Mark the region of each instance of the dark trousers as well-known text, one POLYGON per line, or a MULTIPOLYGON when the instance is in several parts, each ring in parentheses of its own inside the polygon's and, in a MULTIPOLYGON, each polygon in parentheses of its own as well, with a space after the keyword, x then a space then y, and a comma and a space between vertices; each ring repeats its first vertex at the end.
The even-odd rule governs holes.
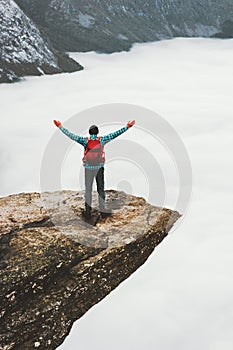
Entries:
POLYGON ((101 169, 89 169, 85 168, 85 207, 88 212, 91 210, 92 198, 92 190, 94 178, 96 179, 97 189, 98 194, 99 208, 100 210, 104 210, 105 206, 105 201, 104 180, 104 167, 99 168, 101 169))

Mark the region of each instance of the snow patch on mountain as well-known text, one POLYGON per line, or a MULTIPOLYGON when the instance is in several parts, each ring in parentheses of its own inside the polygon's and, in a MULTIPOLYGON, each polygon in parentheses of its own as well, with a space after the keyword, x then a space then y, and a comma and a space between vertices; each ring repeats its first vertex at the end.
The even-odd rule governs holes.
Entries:
POLYGON ((78 17, 79 19, 79 21, 80 25, 86 28, 88 28, 92 27, 95 23, 94 17, 87 14, 82 14, 84 13, 80 12, 78 17))
POLYGON ((204 25, 200 23, 199 23, 195 25, 195 35, 198 36, 203 36, 210 37, 218 32, 218 28, 217 27, 204 25))
POLYGON ((121 40, 128 40, 127 36, 126 36, 122 34, 118 34, 117 38, 121 40))

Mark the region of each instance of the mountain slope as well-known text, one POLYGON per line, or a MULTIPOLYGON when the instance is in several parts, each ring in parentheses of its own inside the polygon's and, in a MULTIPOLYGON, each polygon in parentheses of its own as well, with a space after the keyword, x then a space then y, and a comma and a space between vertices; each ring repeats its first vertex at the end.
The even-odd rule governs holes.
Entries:
POLYGON ((1 34, 0 39, 0 82, 9 82, 17 80, 22 76, 27 75, 37 75, 58 73, 64 71, 74 71, 83 68, 78 64, 67 56, 56 51, 49 42, 42 36, 40 32, 34 24, 23 12, 13 0, 0 0, 0 30, 1 34))
POLYGON ((142 1, 138 0, 45 0, 16 0, 26 13, 40 26, 44 29, 55 46, 60 49, 74 51, 85 51, 92 50, 110 52, 129 49, 134 42, 143 42, 167 39, 179 36, 188 37, 194 37, 199 36, 208 37, 212 36, 221 31, 221 27, 224 22, 231 19, 231 14, 233 11, 233 4, 232 0, 224 0, 220 2, 216 0, 149 0, 142 1))

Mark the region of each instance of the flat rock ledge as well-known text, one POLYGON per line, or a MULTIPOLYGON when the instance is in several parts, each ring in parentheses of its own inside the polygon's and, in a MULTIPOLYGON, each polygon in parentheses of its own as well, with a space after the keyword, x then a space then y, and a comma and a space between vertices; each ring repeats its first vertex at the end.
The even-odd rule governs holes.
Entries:
MULTIPOLYGON (((73 323, 126 279, 145 262, 155 248, 167 235, 170 229, 181 215, 176 211, 170 209, 153 206, 147 203, 145 199, 110 189, 106 194, 108 206, 113 212, 104 218, 95 215, 89 223, 85 222, 82 217, 84 206, 83 192, 69 191, 46 192, 40 193, 22 193, 0 198, 0 349, 5 350, 15 349, 19 350, 46 349, 56 349, 64 340, 69 333, 73 323)), ((93 201, 95 206, 98 200, 95 192, 93 201)))

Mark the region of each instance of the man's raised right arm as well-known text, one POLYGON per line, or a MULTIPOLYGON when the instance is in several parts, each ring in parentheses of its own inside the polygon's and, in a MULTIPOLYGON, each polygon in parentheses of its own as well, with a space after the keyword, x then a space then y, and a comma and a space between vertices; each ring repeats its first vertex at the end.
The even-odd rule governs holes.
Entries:
POLYGON ((78 135, 76 135, 72 133, 67 129, 63 127, 60 121, 54 120, 54 124, 67 136, 74 141, 75 141, 79 143, 85 147, 87 144, 87 139, 84 137, 82 137, 78 135))

